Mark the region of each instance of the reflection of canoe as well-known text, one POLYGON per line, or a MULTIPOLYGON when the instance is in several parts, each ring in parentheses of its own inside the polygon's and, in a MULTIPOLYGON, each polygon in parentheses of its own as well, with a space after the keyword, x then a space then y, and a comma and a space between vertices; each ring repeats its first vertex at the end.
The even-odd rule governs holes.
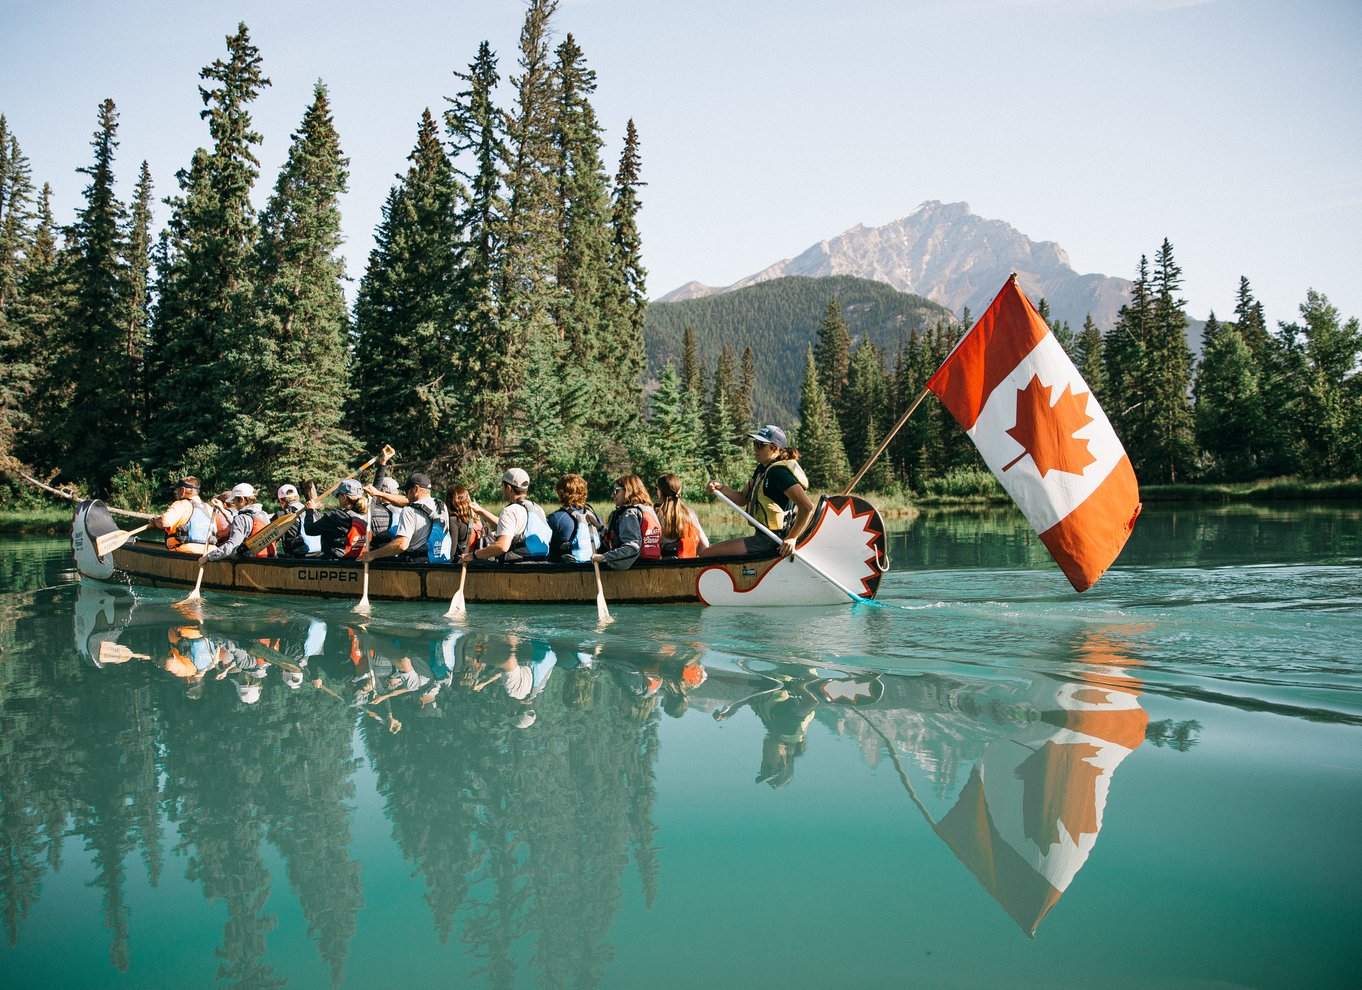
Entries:
MULTIPOLYGON (((778 558, 770 557, 721 557, 637 563, 626 571, 601 570, 605 596, 612 603, 690 603, 716 605, 811 605, 848 603, 848 596, 799 560, 778 558)), ((801 555, 846 588, 869 597, 875 594, 887 562, 883 521, 872 505, 854 496, 830 496, 820 501, 810 532, 798 546, 801 555)), ((131 541, 101 558, 94 549, 97 538, 118 529, 104 504, 97 500, 80 503, 73 522, 72 543, 78 568, 85 577, 106 581, 118 574, 137 583, 161 587, 193 587, 200 569, 195 557, 166 551, 161 543, 131 541)), ((266 558, 230 558, 205 565, 202 590, 359 599, 363 568, 355 562, 266 558)), ((469 602, 595 602, 596 586, 592 569, 576 565, 528 561, 513 565, 472 565, 463 590, 469 602)), ((381 561, 371 564, 368 592, 371 599, 448 602, 459 587, 460 570, 457 565, 381 561)))

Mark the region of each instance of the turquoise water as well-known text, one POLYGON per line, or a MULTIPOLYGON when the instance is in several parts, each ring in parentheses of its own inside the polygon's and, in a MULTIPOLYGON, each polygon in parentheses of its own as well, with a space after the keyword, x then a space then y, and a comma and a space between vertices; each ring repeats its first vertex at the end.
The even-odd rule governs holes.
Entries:
POLYGON ((1217 510, 1148 508, 1116 569, 1078 597, 1015 513, 934 516, 894 529, 882 607, 774 610, 615 607, 615 623, 598 629, 593 608, 472 607, 467 627, 450 628, 434 607, 379 605, 364 626, 344 603, 208 597, 200 610, 176 609, 177 594, 76 583, 62 540, 0 542, 0 985, 7 987, 548 986, 603 987, 1356 987, 1360 973, 1362 763, 1362 511, 1347 506, 1217 510), (402 657, 411 659, 415 689, 367 706, 360 677, 371 670, 383 692, 402 657))

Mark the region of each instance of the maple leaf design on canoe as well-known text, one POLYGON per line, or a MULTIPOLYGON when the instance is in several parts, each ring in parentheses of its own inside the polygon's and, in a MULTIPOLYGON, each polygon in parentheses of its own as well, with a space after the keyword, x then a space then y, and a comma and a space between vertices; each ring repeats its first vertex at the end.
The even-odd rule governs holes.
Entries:
POLYGON ((1034 374, 1027 385, 1018 391, 1015 425, 1005 432, 1024 447, 1024 452, 1004 467, 1005 472, 1029 454, 1042 478, 1052 470, 1080 475, 1097 460, 1091 453, 1087 440, 1077 438, 1073 435, 1094 420, 1085 412, 1089 393, 1073 393, 1067 384, 1056 402, 1051 403, 1052 387, 1042 384, 1034 374))

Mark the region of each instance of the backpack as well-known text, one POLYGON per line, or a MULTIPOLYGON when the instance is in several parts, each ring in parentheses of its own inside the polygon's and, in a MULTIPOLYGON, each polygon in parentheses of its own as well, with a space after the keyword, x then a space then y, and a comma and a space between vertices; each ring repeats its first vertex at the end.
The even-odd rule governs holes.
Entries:
POLYGON ((432 514, 417 502, 412 502, 411 506, 430 519, 431 526, 426 545, 427 561, 431 563, 447 563, 451 561, 451 542, 448 510, 442 501, 435 499, 436 512, 432 514))
POLYGON ((527 558, 544 558, 548 556, 552 532, 542 511, 537 505, 527 498, 515 500, 526 509, 527 519, 525 529, 512 542, 512 549, 521 552, 527 558))
POLYGON ((584 512, 572 509, 571 514, 576 522, 572 539, 564 553, 564 557, 578 563, 590 562, 592 556, 598 549, 600 545, 600 539, 596 530, 588 523, 584 512))

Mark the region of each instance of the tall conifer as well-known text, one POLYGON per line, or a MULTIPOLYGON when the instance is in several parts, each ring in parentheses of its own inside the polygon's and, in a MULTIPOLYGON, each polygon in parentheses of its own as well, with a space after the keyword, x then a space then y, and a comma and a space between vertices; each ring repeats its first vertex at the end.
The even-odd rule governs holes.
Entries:
POLYGON ((806 354, 806 368, 800 397, 800 424, 797 434, 797 446, 800 451, 802 465, 814 490, 840 490, 850 478, 851 472, 847 459, 840 429, 836 418, 819 382, 819 369, 811 347, 806 354))
MULTIPOLYGON (((559 304, 558 276, 561 254, 560 150, 554 142, 557 84, 548 47, 550 21, 558 0, 530 0, 520 35, 519 74, 510 80, 517 99, 507 115, 506 158, 504 172, 507 207, 500 234, 503 256, 498 296, 500 306, 498 336, 486 345, 488 389, 476 396, 483 428, 493 451, 516 446, 511 414, 530 392, 551 407, 561 382, 558 373, 562 339, 554 320, 559 304)), ((518 425, 524 427, 524 415, 517 415, 518 425)))
POLYGON ((1193 390, 1196 435, 1208 461, 1208 475, 1219 480, 1243 480, 1253 477, 1256 470, 1255 455, 1261 423, 1259 417, 1261 406, 1256 361, 1235 324, 1221 325, 1212 311, 1207 320, 1202 339, 1202 356, 1193 390))
POLYGON ((356 302, 353 380, 354 420, 371 449, 390 442, 403 458, 426 460, 442 454, 449 439, 447 428, 454 399, 450 389, 452 330, 458 306, 450 291, 455 281, 460 242, 460 188, 441 142, 434 117, 428 109, 421 116, 416 143, 408 158, 409 168, 389 194, 356 302))
POLYGON ((141 165, 131 205, 127 235, 124 243, 127 286, 127 306, 125 328, 125 354, 128 391, 134 414, 126 425, 135 436, 135 449, 140 451, 144 444, 149 423, 150 405, 146 360, 151 318, 151 285, 153 242, 153 185, 148 163, 144 160, 141 165))
POLYGON ((32 245, 33 233, 30 227, 33 211, 30 167, 4 115, 0 113, 0 463, 6 462, 12 455, 19 432, 25 429, 28 421, 27 404, 35 373, 31 343, 22 331, 17 317, 19 290, 24 273, 25 260, 32 245))
POLYGON ((291 146, 272 195, 261 216, 257 256, 257 362, 243 381, 251 385, 255 404, 249 411, 250 424, 259 432, 242 448, 250 452, 246 463, 255 477, 281 480, 321 479, 332 475, 349 459, 356 442, 341 425, 347 390, 346 371, 348 318, 343 290, 344 260, 337 254, 341 242, 339 196, 345 192, 349 170, 333 122, 326 87, 319 81, 291 146))
POLYGON ((57 375, 47 385, 68 398, 62 432, 65 450, 61 465, 69 477, 87 480, 102 489, 135 439, 124 425, 129 418, 136 420, 137 399, 133 369, 128 359, 127 326, 130 298, 123 235, 127 212, 115 194, 113 164, 118 143, 116 106, 110 98, 99 106, 99 124, 90 145, 94 150, 93 163, 78 170, 90 179, 84 191, 84 203, 67 235, 71 257, 70 274, 74 303, 64 331, 57 375))
POLYGON ((249 197, 260 166, 254 150, 262 139, 252 126, 249 106, 269 81, 261 71, 262 60, 244 23, 227 40, 228 58, 216 60, 199 73, 210 84, 199 88, 213 146, 210 152, 199 148, 189 167, 177 173, 182 195, 171 199, 166 271, 159 273, 153 364, 155 391, 152 438, 160 464, 207 470, 220 458, 229 464, 241 452, 221 449, 222 423, 242 411, 255 398, 242 393, 239 381, 254 359, 253 258, 257 229, 256 214, 249 197))
POLYGON ((1171 482, 1189 478, 1195 455, 1193 418, 1189 398, 1192 356, 1185 334, 1188 323, 1184 310, 1185 301, 1177 297, 1181 286, 1181 268, 1174 262, 1172 244, 1165 238, 1155 259, 1153 318, 1143 371, 1146 382, 1144 418, 1148 430, 1142 465, 1137 454, 1137 470, 1142 466, 1150 479, 1171 482))
POLYGON ((497 280, 502 260, 501 236, 506 205, 502 195, 500 168, 506 157, 503 115, 494 103, 494 93, 500 80, 495 54, 485 40, 467 73, 454 73, 467 86, 451 100, 444 116, 454 171, 467 187, 467 198, 459 223, 465 241, 457 277, 460 287, 455 296, 461 308, 454 322, 457 388, 461 420, 456 426, 466 445, 477 445, 485 415, 480 398, 497 393, 500 364, 484 357, 500 353, 495 343, 499 340, 497 280))
MULTIPOLYGON (((612 199, 610 267, 614 294, 608 317, 606 366, 616 379, 626 404, 623 411, 637 410, 642 400, 642 380, 646 364, 644 328, 647 307, 646 270, 642 262, 642 238, 637 223, 642 204, 637 191, 642 187, 639 139, 634 121, 631 117, 627 123, 624 145, 615 175, 612 199)), ((735 417, 742 421, 741 411, 735 408, 735 417)))

